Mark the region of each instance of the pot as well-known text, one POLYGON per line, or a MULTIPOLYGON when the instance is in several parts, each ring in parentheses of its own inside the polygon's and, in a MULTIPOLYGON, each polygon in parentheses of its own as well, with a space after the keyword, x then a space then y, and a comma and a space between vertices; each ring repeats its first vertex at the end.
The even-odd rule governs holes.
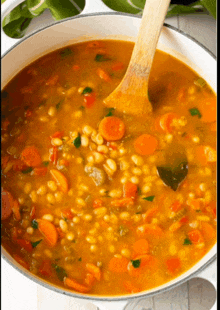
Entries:
MULTIPOLYGON (((134 41, 137 35, 141 20, 140 16, 113 12, 99 0, 87 0, 83 12, 78 16, 59 21, 22 39, 13 39, 6 37, 2 30, 2 40, 4 43, 2 53, 2 88, 24 67, 40 57, 56 49, 78 42, 101 39, 108 39, 134 41)), ((173 288, 194 277, 201 277, 207 279, 216 287, 216 272, 217 267, 216 258, 217 246, 215 245, 210 250, 202 259, 189 270, 175 279, 167 283, 153 289, 136 294, 132 294, 128 296, 104 297, 85 295, 66 289, 61 288, 35 276, 25 269, 14 260, 4 248, 2 248, 2 256, 9 264, 30 279, 43 286, 56 292, 70 296, 70 297, 94 303, 101 310, 124 309, 127 304, 132 301, 132 310, 139 300, 164 292, 173 288)), ((217 73, 216 60, 213 54, 200 44, 190 37, 182 32, 171 26, 164 24, 158 43, 158 49, 166 52, 177 58, 189 66, 208 82, 214 91, 216 91, 217 77, 217 73)), ((2 18, 22 1, 8 0, 2 6, 2 18)), ((212 309, 217 309, 216 302, 212 309)), ((126 307, 126 309, 131 309, 131 307, 126 307)))

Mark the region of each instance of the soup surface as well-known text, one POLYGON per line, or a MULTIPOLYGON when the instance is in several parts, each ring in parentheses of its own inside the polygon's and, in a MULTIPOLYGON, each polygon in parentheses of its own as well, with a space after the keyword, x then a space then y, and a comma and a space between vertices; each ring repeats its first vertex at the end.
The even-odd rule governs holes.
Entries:
POLYGON ((216 242, 216 96, 204 80, 180 61, 161 51, 156 52, 149 84, 149 96, 153 106, 153 115, 135 117, 117 112, 114 108, 106 108, 102 101, 117 87, 125 72, 133 49, 133 43, 118 41, 92 41, 71 46, 44 56, 21 71, 2 91, 2 227, 2 244, 18 263, 40 277, 58 285, 81 293, 101 295, 119 295, 139 292, 164 284, 189 269, 205 255, 216 242))

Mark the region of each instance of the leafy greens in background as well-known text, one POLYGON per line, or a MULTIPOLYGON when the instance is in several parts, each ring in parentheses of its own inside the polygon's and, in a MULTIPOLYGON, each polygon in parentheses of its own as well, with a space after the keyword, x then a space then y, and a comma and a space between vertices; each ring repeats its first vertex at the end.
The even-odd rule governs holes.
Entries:
MULTIPOLYGON (((25 0, 9 13, 3 20, 3 28, 5 32, 9 37, 20 38, 24 36, 29 25, 33 18, 37 18, 39 16, 47 9, 49 10, 55 20, 60 20, 77 15, 83 10, 86 0, 25 0)), ((205 12, 211 14, 216 20, 216 0, 201 0, 197 1, 193 0, 186 0, 178 1, 172 0, 168 10, 167 17, 175 15, 205 12)), ((102 0, 108 7, 116 11, 142 15, 141 14, 146 0, 102 0)), ((2 3, 8 0, 1 0, 2 3)))

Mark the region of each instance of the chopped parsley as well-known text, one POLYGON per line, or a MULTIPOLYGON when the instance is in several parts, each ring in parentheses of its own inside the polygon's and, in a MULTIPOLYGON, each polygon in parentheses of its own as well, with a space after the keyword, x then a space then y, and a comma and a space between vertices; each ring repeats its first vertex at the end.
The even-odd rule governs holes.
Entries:
POLYGON ((33 221, 32 219, 31 226, 32 228, 37 229, 38 227, 38 222, 34 219, 33 221))
POLYGON ((200 117, 201 119, 202 115, 198 109, 199 108, 194 107, 194 108, 189 109, 189 111, 192 117, 193 116, 198 116, 199 119, 200 117))
POLYGON ((43 161, 42 163, 46 168, 49 164, 49 161, 43 161))
POLYGON ((115 108, 109 108, 109 112, 107 113, 105 117, 113 116, 113 111, 114 113, 115 108))
POLYGON ((73 52, 70 48, 66 48, 60 52, 61 57, 63 58, 72 54, 73 52))
POLYGON ((139 259, 135 260, 131 260, 131 262, 134 268, 139 268, 141 263, 141 260, 139 259))
POLYGON ((44 239, 41 239, 35 242, 31 242, 33 248, 34 248, 44 239))
POLYGON ((61 106, 61 105, 64 100, 59 101, 56 105, 56 109, 58 110, 61 106))
POLYGON ((102 62, 112 60, 109 58, 105 56, 107 55, 101 54, 97 54, 95 57, 95 61, 98 62, 102 62))
POLYGON ((191 245, 193 243, 189 240, 191 239, 185 238, 184 241, 183 245, 191 245))
POLYGON ((81 145, 81 137, 79 134, 78 137, 74 139, 73 143, 76 148, 79 148, 81 145))
POLYGON ((84 95, 88 93, 91 93, 93 91, 92 88, 88 87, 85 87, 82 93, 82 95, 84 95))
POLYGON ((55 270, 58 278, 59 278, 60 281, 63 281, 64 277, 67 277, 67 273, 66 273, 65 269, 55 264, 52 264, 52 266, 55 270))
POLYGON ((144 197, 143 200, 146 200, 152 202, 154 200, 155 196, 151 195, 153 196, 144 197))
POLYGON ((25 174, 29 173, 33 171, 33 168, 32 167, 28 167, 27 169, 20 171, 24 174, 25 174))

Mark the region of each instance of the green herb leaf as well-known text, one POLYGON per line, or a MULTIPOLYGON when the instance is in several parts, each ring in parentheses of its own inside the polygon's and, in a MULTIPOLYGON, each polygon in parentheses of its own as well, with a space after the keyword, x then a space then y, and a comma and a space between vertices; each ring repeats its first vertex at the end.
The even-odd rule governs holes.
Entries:
POLYGON ((85 5, 85 1, 83 0, 76 0, 72 1, 68 0, 45 0, 46 4, 52 15, 55 20, 59 20, 67 18, 73 16, 78 15, 83 9, 85 5))
POLYGON ((65 269, 55 264, 52 264, 52 266, 55 270, 58 278, 59 278, 60 281, 63 281, 64 277, 67 277, 67 273, 66 273, 65 269))
POLYGON ((81 256, 78 260, 78 261, 82 261, 82 260, 81 256))
POLYGON ((198 116, 200 119, 202 116, 202 115, 198 109, 199 108, 193 107, 195 108, 189 109, 190 114, 193 116, 198 116))
POLYGON ((28 167, 27 169, 20 171, 24 174, 25 174, 29 173, 33 171, 33 168, 32 167, 28 167))
POLYGON ((42 163, 46 168, 48 166, 50 162, 48 161, 43 161, 42 163))
POLYGON ((60 101, 56 104, 56 109, 58 110, 61 106, 62 102, 63 104, 64 99, 60 101))
POLYGON ((191 239, 185 238, 184 241, 183 245, 191 245, 193 243, 189 240, 191 239))
POLYGON ((75 141, 74 139, 73 143, 76 148, 79 148, 81 145, 81 137, 79 134, 77 138, 75 138, 75 141))
POLYGON ((34 219, 33 221, 32 219, 31 226, 32 228, 37 229, 38 229, 38 222, 34 219))
POLYGON ((82 95, 89 93, 91 93, 93 91, 92 88, 88 87, 85 87, 82 93, 82 95))
POLYGON ((114 113, 115 108, 109 108, 109 111, 105 117, 113 116, 113 111, 114 113))
POLYGON ((95 57, 95 61, 98 62, 110 61, 111 59, 107 57, 105 56, 107 55, 101 54, 97 54, 95 57))
POLYGON ((131 260, 132 264, 134 268, 139 268, 141 263, 141 260, 131 260))
POLYGON ((35 242, 31 242, 33 248, 34 248, 44 239, 41 239, 35 242))
POLYGON ((187 162, 183 162, 178 165, 178 166, 174 168, 168 167, 162 167, 164 166, 157 167, 157 170, 160 177, 165 184, 175 191, 176 191, 183 180, 184 180, 188 173, 188 164, 187 162))
POLYGON ((155 196, 147 196, 149 197, 144 197, 143 200, 146 200, 152 202, 154 200, 155 196))
POLYGON ((63 49, 60 53, 61 57, 64 58, 72 54, 73 52, 70 48, 67 48, 63 49))
POLYGON ((79 109, 83 111, 84 109, 85 111, 85 106, 80 106, 79 109))

